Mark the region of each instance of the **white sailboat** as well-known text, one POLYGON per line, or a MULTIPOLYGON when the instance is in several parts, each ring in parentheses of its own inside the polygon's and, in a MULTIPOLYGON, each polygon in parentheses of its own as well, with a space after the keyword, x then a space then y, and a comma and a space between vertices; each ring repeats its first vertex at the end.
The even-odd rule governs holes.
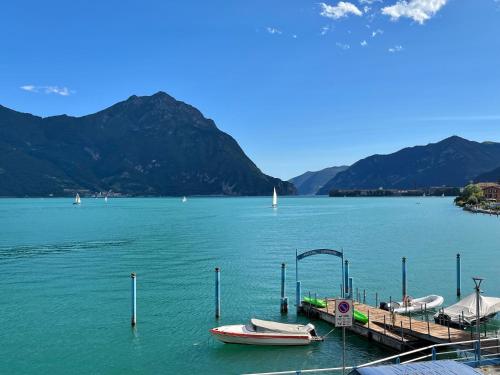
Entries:
POLYGON ((75 205, 79 205, 81 204, 81 200, 79 194, 77 193, 75 197, 75 199, 73 203, 75 205))
POLYGON ((187 197, 185 196, 183 196, 182 201, 183 203, 187 202, 187 197))
POLYGON ((277 195, 275 187, 273 187, 273 193, 272 206, 273 208, 277 208, 278 201, 277 200, 277 195))
POLYGON ((104 200, 107 204, 108 198, 108 196, 105 196, 104 200))

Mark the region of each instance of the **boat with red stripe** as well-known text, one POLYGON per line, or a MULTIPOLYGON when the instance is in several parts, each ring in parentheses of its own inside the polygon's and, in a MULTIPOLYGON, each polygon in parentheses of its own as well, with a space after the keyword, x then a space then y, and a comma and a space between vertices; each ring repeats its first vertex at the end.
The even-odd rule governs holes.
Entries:
POLYGON ((315 328, 312 324, 303 325, 295 324, 290 324, 268 321, 257 319, 251 319, 250 323, 246 325, 228 325, 210 329, 212 336, 225 343, 255 345, 282 345, 286 346, 303 345, 307 345, 314 341, 320 341, 323 339, 316 335, 315 328))

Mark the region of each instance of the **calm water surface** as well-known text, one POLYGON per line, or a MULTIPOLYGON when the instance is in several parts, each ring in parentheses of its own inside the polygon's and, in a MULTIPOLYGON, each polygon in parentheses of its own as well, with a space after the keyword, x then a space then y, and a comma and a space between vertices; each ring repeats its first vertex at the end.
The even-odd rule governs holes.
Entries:
MULTIPOLYGON (((0 374, 84 374, 235 373, 333 366, 341 365, 341 336, 335 330, 325 342, 305 347, 251 347, 221 344, 210 337, 208 330, 217 325, 239 323, 253 317, 296 322, 293 304, 290 315, 281 317, 279 311, 280 263, 288 263, 287 296, 294 303, 294 252, 320 247, 343 248, 350 261, 354 287, 367 290, 367 301, 373 303, 375 291, 384 299, 401 294, 401 256, 408 257, 409 293, 414 296, 436 293, 444 296, 447 304, 455 303, 455 254, 461 251, 464 294, 472 291, 471 275, 485 276, 484 288, 487 295, 500 296, 500 218, 470 214, 455 208, 449 198, 322 198, 281 198, 278 210, 270 209, 270 198, 193 198, 183 205, 178 198, 152 199, 110 199, 107 204, 101 199, 83 199, 81 207, 73 206, 70 199, 0 199, 0 267, 2 273, 0 374), (214 269, 217 265, 222 268, 222 317, 218 323, 213 317, 214 269), (133 270, 138 273, 138 326, 130 329, 130 274, 133 270)), ((304 290, 323 296, 338 295, 341 279, 338 258, 322 255, 301 260, 300 276, 304 290)), ((355 336, 348 336, 348 364, 360 363, 389 354, 386 350, 355 336)), ((330 326, 316 321, 320 333, 329 332, 330 326)))

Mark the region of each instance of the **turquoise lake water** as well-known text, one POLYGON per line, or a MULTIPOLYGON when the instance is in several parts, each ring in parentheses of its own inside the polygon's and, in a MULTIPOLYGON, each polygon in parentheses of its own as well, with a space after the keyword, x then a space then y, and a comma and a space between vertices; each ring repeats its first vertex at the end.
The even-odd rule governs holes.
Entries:
MULTIPOLYGON (((367 290, 367 302, 374 303, 375 291, 384 300, 401 297, 401 256, 408 257, 408 289, 411 296, 420 296, 433 293, 443 295, 447 306, 455 302, 455 254, 462 253, 463 295, 472 292, 473 284, 470 277, 477 274, 486 278, 483 285, 486 295, 500 296, 500 218, 471 214, 454 207, 450 198, 281 198, 278 210, 271 209, 269 198, 192 198, 183 204, 176 198, 154 199, 110 199, 107 204, 101 199, 82 199, 82 206, 72 206, 72 199, 0 199, 0 262, 2 289, 0 308, 2 327, 0 331, 0 374, 206 374, 250 372, 336 366, 341 365, 341 336, 336 330, 325 342, 303 347, 253 347, 220 344, 210 337, 208 330, 214 326, 244 322, 252 317, 295 322, 295 251, 324 247, 343 249, 351 264, 354 287, 367 290), (282 261, 288 264, 287 295, 290 301, 290 312, 286 317, 279 314, 280 270, 282 261), (130 272, 137 272, 138 323, 135 329, 130 328, 130 272), (214 320, 214 269, 221 266, 222 318, 214 320)), ((304 293, 313 292, 323 297, 338 295, 341 281, 339 259, 331 256, 321 255, 301 260, 300 273, 304 293)), ((383 348, 350 334, 348 338, 348 364, 357 364, 391 354, 383 348)), ((329 325, 315 322, 321 335, 332 329, 329 325)))

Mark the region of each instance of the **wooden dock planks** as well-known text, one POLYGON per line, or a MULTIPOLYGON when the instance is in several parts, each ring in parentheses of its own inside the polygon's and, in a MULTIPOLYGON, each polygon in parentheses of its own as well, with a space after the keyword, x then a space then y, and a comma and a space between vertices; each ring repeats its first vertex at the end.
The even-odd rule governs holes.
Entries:
MULTIPOLYGON (((369 321, 366 325, 356 324, 349 328, 352 331, 381 343, 394 349, 401 350, 410 346, 414 346, 417 342, 432 343, 440 343, 465 341, 470 339, 470 333, 450 327, 440 325, 430 321, 423 321, 409 316, 398 314, 391 316, 390 312, 371 306, 362 303, 354 302, 355 309, 369 317, 369 321)), ((334 323, 335 319, 334 315, 335 299, 331 298, 327 300, 327 307, 323 308, 314 307, 304 303, 304 311, 330 323, 334 323)), ((428 319, 434 319, 431 314, 428 319)))

